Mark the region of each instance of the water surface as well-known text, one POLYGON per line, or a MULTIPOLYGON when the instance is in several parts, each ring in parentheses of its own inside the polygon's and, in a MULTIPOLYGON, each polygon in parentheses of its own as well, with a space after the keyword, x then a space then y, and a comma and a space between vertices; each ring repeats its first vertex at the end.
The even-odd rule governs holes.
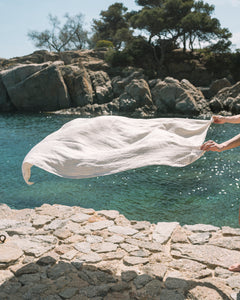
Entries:
MULTIPOLYGON (((36 183, 32 186, 26 186, 21 174, 21 164, 28 151, 37 143, 46 136, 59 128, 65 123, 71 120, 77 116, 65 116, 41 114, 1 114, 0 119, 0 145, 1 149, 0 162, 0 202, 5 203, 15 209, 38 207, 45 203, 53 204, 55 203, 73 206, 76 205, 97 210, 106 209, 116 209, 130 219, 145 220, 155 223, 161 221, 178 222, 182 225, 199 223, 237 227, 238 221, 240 167, 239 148, 234 149, 220 153, 214 152, 208 153, 192 164, 183 168, 177 168, 165 166, 151 166, 102 177, 75 180, 61 178, 35 167, 32 168, 32 180, 36 183)), ((240 125, 234 125, 228 124, 220 125, 212 124, 207 137, 221 142, 232 137, 240 132, 240 125)))

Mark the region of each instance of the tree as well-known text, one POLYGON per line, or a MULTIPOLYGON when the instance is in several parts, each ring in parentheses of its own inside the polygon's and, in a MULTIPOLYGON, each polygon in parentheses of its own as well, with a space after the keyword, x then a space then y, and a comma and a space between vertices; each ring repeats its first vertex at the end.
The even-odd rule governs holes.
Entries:
POLYGON ((84 48, 87 43, 88 39, 88 32, 83 29, 83 15, 81 14, 72 17, 67 14, 63 15, 66 20, 63 26, 61 28, 61 24, 58 18, 49 14, 48 19, 49 17, 49 22, 51 26, 51 30, 46 30, 42 32, 34 31, 29 31, 28 36, 34 43, 37 48, 46 48, 51 51, 54 50, 58 52, 63 51, 80 49, 84 48))
POLYGON ((132 36, 132 32, 129 27, 128 16, 126 7, 124 7, 122 3, 116 3, 109 6, 107 10, 100 13, 101 19, 99 20, 93 19, 93 28, 94 34, 92 38, 93 42, 96 44, 98 40, 107 40, 111 41, 114 45, 116 49, 120 49, 124 43, 126 43, 130 40, 132 36))
POLYGON ((206 42, 212 43, 214 41, 219 41, 219 39, 226 42, 231 35, 227 28, 221 28, 220 23, 216 18, 211 18, 211 14, 214 10, 214 6, 206 4, 202 1, 186 0, 136 0, 137 4, 144 7, 140 11, 132 12, 130 20, 132 27, 143 31, 145 36, 148 36, 148 41, 153 50, 155 59, 159 69, 164 63, 166 53, 178 47, 182 43, 185 52, 187 43, 192 50, 196 41, 199 43, 206 42), (157 55, 159 51, 161 55, 157 55))

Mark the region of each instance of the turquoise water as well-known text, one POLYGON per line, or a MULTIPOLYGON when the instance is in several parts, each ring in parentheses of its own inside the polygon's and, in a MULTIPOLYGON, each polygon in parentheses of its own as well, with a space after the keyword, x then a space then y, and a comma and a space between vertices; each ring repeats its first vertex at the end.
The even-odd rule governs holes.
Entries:
MULTIPOLYGON (((165 166, 150 166, 113 175, 88 179, 73 180, 61 178, 34 167, 32 171, 32 180, 36 183, 32 186, 25 185, 21 173, 21 163, 28 151, 45 136, 58 129, 65 123, 76 117, 72 116, 63 116, 42 114, 36 115, 28 114, 1 114, 0 119, 0 202, 17 209, 38 207, 45 203, 55 203, 73 206, 76 205, 97 210, 106 209, 116 209, 130 219, 141 220, 147 220, 154 223, 161 221, 178 221, 181 225, 186 224, 204 223, 219 226, 227 226, 238 227, 239 188, 240 182, 240 148, 233 149, 222 153, 207 153, 193 164, 183 168, 176 168, 165 166)), ((219 125, 212 124, 207 137, 220 142, 230 138, 240 132, 240 125, 233 125, 229 124, 219 125)))

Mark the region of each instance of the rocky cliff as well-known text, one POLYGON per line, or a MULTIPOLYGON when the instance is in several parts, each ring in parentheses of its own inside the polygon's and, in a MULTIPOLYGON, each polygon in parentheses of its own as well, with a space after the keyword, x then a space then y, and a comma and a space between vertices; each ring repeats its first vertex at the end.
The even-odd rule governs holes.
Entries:
POLYGON ((44 51, 37 51, 27 56, 9 59, 0 59, 0 112, 26 111, 39 112, 50 112, 78 114, 83 116, 109 114, 128 115, 134 117, 156 117, 166 115, 183 115, 194 116, 221 112, 234 113, 240 113, 240 82, 233 85, 225 78, 214 81, 209 87, 196 87, 185 79, 178 80, 170 77, 151 79, 147 78, 142 69, 126 68, 121 70, 111 68, 104 59, 106 50, 83 50, 79 51, 70 51, 59 53, 55 53, 44 51))

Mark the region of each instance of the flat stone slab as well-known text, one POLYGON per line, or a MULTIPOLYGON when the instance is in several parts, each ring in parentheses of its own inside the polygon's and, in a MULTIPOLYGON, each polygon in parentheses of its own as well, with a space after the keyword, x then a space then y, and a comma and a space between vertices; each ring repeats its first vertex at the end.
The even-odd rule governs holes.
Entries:
POLYGON ((194 245, 194 247, 191 246, 191 245, 173 244, 171 254, 175 257, 181 258, 185 258, 200 262, 206 265, 218 267, 216 266, 227 268, 237 262, 240 262, 240 252, 238 251, 230 250, 211 245, 194 245))
POLYGON ((86 229, 90 229, 92 231, 100 230, 110 227, 108 226, 112 226, 114 223, 114 222, 110 220, 105 220, 107 221, 100 221, 92 223, 87 224, 85 227, 86 229))
POLYGON ((168 241, 170 238, 173 232, 177 227, 180 224, 177 222, 171 222, 173 223, 165 222, 158 222, 155 229, 154 228, 153 235, 153 240, 160 243, 164 243, 168 241))
POLYGON ((22 248, 21 250, 17 245, 10 244, 12 245, 5 244, 7 245, 2 244, 4 245, 0 245, 0 264, 11 264, 18 260, 23 254, 22 248))
POLYGON ((190 231, 197 232, 215 232, 219 230, 221 228, 212 225, 202 224, 197 224, 193 225, 184 225, 183 228, 190 231))
POLYGON ((108 227, 108 229, 109 231, 114 233, 119 234, 130 236, 136 234, 138 231, 130 227, 120 226, 112 226, 108 227))
POLYGON ((129 256, 125 256, 123 260, 125 264, 132 266, 141 264, 145 264, 149 262, 150 261, 146 258, 139 257, 129 256))

